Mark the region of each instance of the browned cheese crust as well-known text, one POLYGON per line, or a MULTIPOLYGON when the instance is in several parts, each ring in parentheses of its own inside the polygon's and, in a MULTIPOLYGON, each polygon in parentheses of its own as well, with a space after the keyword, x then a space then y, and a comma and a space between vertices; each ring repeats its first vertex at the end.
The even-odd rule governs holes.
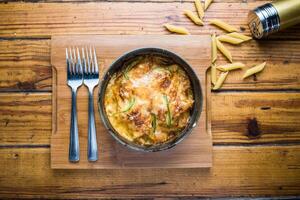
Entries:
POLYGON ((190 117, 190 112, 193 105, 194 99, 189 78, 183 69, 179 66, 161 57, 155 56, 147 56, 143 57, 139 57, 126 63, 123 70, 113 75, 108 84, 105 94, 104 102, 105 110, 108 116, 110 123, 119 134, 128 140, 147 146, 160 144, 173 139, 186 127, 190 117))

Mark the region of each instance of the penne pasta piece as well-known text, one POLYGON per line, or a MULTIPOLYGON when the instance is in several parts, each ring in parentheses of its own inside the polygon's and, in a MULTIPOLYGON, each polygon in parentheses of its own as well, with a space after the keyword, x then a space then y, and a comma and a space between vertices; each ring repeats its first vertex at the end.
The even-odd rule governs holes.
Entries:
POLYGON ((242 63, 238 62, 235 63, 229 64, 217 66, 216 68, 221 71, 225 72, 233 70, 240 69, 246 66, 242 63))
POLYGON ((219 90, 217 89, 221 88, 222 84, 223 84, 229 72, 222 72, 219 77, 216 83, 213 88, 213 90, 219 90))
POLYGON ((216 41, 217 47, 221 52, 231 63, 233 62, 231 53, 230 52, 217 38, 216 41))
POLYGON ((189 18, 191 19, 191 22, 192 20, 195 24, 199 25, 203 25, 203 23, 201 19, 195 14, 191 11, 189 10, 184 10, 184 14, 189 18))
POLYGON ((262 71, 264 68, 266 64, 266 62, 262 63, 251 68, 247 70, 243 76, 243 80, 244 79, 252 75, 262 71))
POLYGON ((227 31, 228 32, 237 32, 237 29, 234 27, 222 21, 217 19, 212 19, 214 20, 210 20, 210 23, 219 27, 219 28, 223 28, 222 29, 227 31))
POLYGON ((248 41, 252 39, 252 38, 243 34, 235 32, 234 32, 227 34, 228 36, 240 39, 244 41, 248 41))
POLYGON ((215 85, 217 81, 217 72, 216 65, 213 63, 211 66, 211 81, 213 85, 215 85))
POLYGON ((214 63, 217 59, 217 52, 216 37, 214 33, 211 38, 212 42, 211 46, 212 44, 212 63, 214 63))
POLYGON ((200 0, 194 0, 194 2, 198 15, 200 19, 203 19, 204 15, 204 11, 200 0))
POLYGON ((189 32, 186 28, 178 26, 176 26, 169 24, 164 24, 164 27, 171 32, 182 34, 186 34, 185 35, 189 34, 189 32))
POLYGON ((222 42, 231 43, 229 44, 234 44, 236 45, 241 43, 245 41, 244 40, 228 36, 229 35, 220 35, 222 36, 218 36, 217 39, 222 42))
POLYGON ((207 10, 210 5, 211 4, 213 0, 205 0, 204 5, 204 10, 207 10))

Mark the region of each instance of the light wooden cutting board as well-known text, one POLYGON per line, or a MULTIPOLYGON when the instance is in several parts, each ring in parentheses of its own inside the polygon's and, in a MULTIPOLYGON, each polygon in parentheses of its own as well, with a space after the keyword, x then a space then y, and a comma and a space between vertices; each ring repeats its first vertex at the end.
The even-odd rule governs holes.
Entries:
POLYGON ((53 36, 51 42, 51 61, 53 68, 53 116, 52 120, 53 128, 53 132, 51 140, 51 167, 58 169, 90 169, 137 168, 189 168, 212 167, 212 145, 210 129, 210 83, 207 84, 206 72, 210 64, 210 55, 211 49, 209 36, 194 36, 158 35, 154 36, 148 35, 84 35, 76 36, 53 36), (116 59, 125 53, 134 49, 144 47, 155 47, 167 49, 177 54, 187 61, 193 68, 197 74, 201 83, 203 98, 203 109, 197 126, 189 136, 173 148, 162 152, 146 153, 138 152, 126 148, 116 142, 106 130, 102 123, 99 115, 97 102, 98 88, 94 91, 95 107, 95 114, 98 144, 99 154, 99 160, 96 162, 87 162, 87 149, 88 97, 87 89, 83 86, 79 89, 77 99, 77 106, 80 146, 80 161, 77 163, 69 163, 68 158, 71 100, 71 93, 69 87, 67 86, 66 73, 65 48, 72 46, 87 46, 93 45, 96 49, 101 75, 111 64, 116 59))

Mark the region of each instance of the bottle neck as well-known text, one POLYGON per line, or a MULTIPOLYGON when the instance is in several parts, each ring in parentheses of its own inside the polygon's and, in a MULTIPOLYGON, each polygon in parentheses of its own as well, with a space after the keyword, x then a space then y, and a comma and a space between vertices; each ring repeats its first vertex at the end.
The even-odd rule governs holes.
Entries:
POLYGON ((270 3, 268 3, 264 5, 257 8, 249 13, 248 19, 249 27, 254 37, 259 39, 267 36, 275 32, 279 31, 280 27, 280 18, 277 9, 270 3))

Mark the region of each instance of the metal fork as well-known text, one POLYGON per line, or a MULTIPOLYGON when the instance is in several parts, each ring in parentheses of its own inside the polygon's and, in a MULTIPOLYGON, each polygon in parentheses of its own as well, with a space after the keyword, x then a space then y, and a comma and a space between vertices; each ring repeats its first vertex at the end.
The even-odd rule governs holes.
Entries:
POLYGON ((88 117, 88 160, 91 161, 97 161, 98 159, 98 149, 97 144, 96 131, 94 115, 94 106, 93 93, 94 87, 98 85, 99 81, 99 72, 97 59, 95 49, 90 47, 89 49, 87 48, 82 48, 83 65, 84 65, 83 69, 84 73, 84 84, 88 89, 89 96, 88 117))
POLYGON ((72 48, 66 48, 66 52, 67 74, 67 83, 70 88, 71 88, 72 94, 72 102, 71 115, 70 134, 69 155, 69 161, 72 162, 78 162, 79 160, 79 140, 78 133, 77 112, 77 102, 76 104, 77 89, 82 85, 83 81, 83 72, 81 60, 78 48, 76 48, 77 54, 76 56, 75 48, 74 47, 72 48))

